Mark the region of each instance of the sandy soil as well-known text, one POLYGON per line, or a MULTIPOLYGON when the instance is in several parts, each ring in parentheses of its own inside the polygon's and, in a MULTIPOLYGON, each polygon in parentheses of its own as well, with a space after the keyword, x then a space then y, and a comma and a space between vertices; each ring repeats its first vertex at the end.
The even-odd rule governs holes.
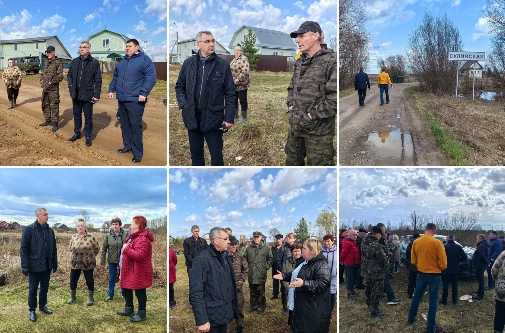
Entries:
POLYGON ((339 112, 339 163, 343 166, 408 166, 417 165, 421 166, 444 165, 449 165, 450 161, 439 149, 436 140, 417 111, 410 106, 403 90, 417 83, 405 83, 403 84, 395 84, 389 91, 390 103, 380 107, 379 90, 375 84, 368 90, 364 106, 359 106, 357 93, 340 99, 339 112))
MULTIPOLYGON (((67 89, 60 88, 60 128, 57 132, 53 133, 50 126, 42 127, 37 125, 45 121, 41 109, 41 96, 42 90, 38 85, 28 82, 22 85, 17 101, 18 107, 9 110, 6 91, 0 94, 0 128, 1 132, 0 147, 0 165, 17 166, 122 166, 137 165, 131 162, 132 154, 119 154, 116 150, 123 147, 119 121, 115 119, 117 108, 117 99, 109 99, 102 91, 102 98, 94 107, 93 114, 93 143, 91 147, 86 147, 84 137, 72 143, 67 141, 73 134, 73 126, 72 103, 67 89)), ((165 166, 167 162, 167 108, 160 99, 150 98, 145 110, 143 120, 143 133, 144 153, 143 160, 138 165, 147 166, 165 166)))

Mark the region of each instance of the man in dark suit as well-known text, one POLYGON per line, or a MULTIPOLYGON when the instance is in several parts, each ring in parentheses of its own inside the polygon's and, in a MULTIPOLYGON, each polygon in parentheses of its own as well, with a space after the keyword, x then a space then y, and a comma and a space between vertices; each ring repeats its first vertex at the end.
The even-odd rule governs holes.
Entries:
POLYGON ((47 224, 49 216, 45 208, 38 208, 34 211, 37 219, 34 223, 26 226, 23 230, 20 247, 20 252, 22 273, 28 277, 29 287, 28 298, 29 312, 30 310, 29 319, 33 322, 37 320, 36 312, 37 304, 37 290, 40 283, 39 300, 38 304, 40 310, 47 314, 52 314, 52 311, 46 306, 47 302, 47 295, 49 287, 50 274, 56 272, 58 266, 57 259, 57 250, 54 232, 47 224))
POLYGON ((455 234, 450 234, 447 241, 445 245, 445 250, 447 257, 447 269, 442 272, 442 277, 443 287, 442 298, 440 302, 442 304, 447 305, 448 291, 449 281, 452 286, 452 300, 453 304, 457 304, 458 294, 458 285, 459 263, 468 260, 467 256, 462 247, 455 242, 455 234))
POLYGON ((183 244, 184 254, 186 260, 185 263, 187 267, 187 272, 189 277, 192 266, 193 260, 202 252, 207 248, 207 241, 199 236, 200 229, 197 225, 193 225, 191 229, 192 236, 184 240, 183 244))
POLYGON ((364 101, 366 96, 366 92, 367 86, 369 90, 370 88, 370 84, 368 76, 363 70, 363 67, 359 67, 359 71, 355 76, 355 82, 354 80, 355 90, 357 90, 358 91, 359 103, 360 106, 364 106, 364 101))

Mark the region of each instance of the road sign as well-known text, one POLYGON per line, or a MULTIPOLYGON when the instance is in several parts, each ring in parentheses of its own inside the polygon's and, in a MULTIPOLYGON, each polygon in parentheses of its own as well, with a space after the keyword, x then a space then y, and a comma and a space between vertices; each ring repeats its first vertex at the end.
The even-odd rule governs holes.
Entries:
POLYGON ((460 51, 456 52, 449 52, 449 61, 485 61, 485 52, 473 52, 460 51))

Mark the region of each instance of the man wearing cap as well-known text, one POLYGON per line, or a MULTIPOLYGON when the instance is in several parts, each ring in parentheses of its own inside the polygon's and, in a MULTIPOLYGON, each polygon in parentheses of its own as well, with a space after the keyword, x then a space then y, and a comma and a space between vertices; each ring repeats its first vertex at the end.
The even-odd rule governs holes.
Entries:
POLYGON ((187 267, 188 277, 190 273, 194 259, 202 252, 207 248, 207 241, 199 236, 200 228, 196 225, 192 225, 191 230, 192 236, 188 238, 183 241, 183 246, 185 259, 185 263, 187 267))
POLYGON ((436 225, 433 223, 427 223, 424 235, 413 242, 411 253, 411 260, 413 264, 417 266, 419 272, 417 276, 415 291, 410 306, 407 325, 411 325, 415 322, 418 309, 426 288, 429 287, 429 298, 427 320, 426 328, 428 333, 443 332, 442 327, 436 325, 436 314, 438 307, 438 302, 441 274, 447 267, 447 257, 443 243, 434 237, 436 233, 436 225))
POLYGON ((59 82, 63 80, 63 68, 60 60, 56 56, 55 46, 48 46, 46 50, 47 60, 41 73, 40 84, 43 90, 42 97, 42 109, 45 120, 44 123, 39 124, 39 126, 47 126, 52 125, 52 131, 54 132, 58 130, 59 116, 59 105, 60 101, 59 88, 59 82))
POLYGON ((91 139, 93 127, 92 119, 93 105, 99 101, 102 83, 102 79, 99 61, 90 55, 91 44, 86 40, 80 44, 79 50, 80 56, 73 59, 67 75, 67 79, 70 95, 72 99, 74 124, 74 135, 67 140, 73 142, 81 137, 82 121, 82 113, 84 113, 85 122, 84 129, 87 148, 93 144, 91 139))
POLYGON ((365 238, 362 243, 361 274, 366 282, 366 303, 370 311, 372 317, 379 317, 384 316, 384 313, 378 310, 379 302, 382 295, 384 286, 384 279, 389 263, 389 258, 384 250, 384 246, 378 243, 382 236, 382 229, 377 226, 373 226, 371 231, 365 238))
MULTIPOLYGON (((282 247, 283 243, 283 235, 281 234, 276 234, 275 237, 275 242, 273 246, 271 247, 272 255, 272 276, 273 276, 278 273, 277 272, 277 267, 276 262, 278 250, 282 247)), ((279 280, 275 279, 273 279, 273 293, 271 299, 271 300, 278 299, 279 291, 279 284, 280 284, 279 280)))
POLYGON ((317 22, 305 21, 297 31, 290 33, 291 38, 295 38, 302 55, 296 62, 295 70, 288 88, 287 109, 290 126, 285 151, 287 156, 285 165, 294 165, 301 166, 305 165, 305 157, 307 165, 335 165, 333 139, 335 135, 335 119, 337 111, 338 90, 337 81, 337 57, 335 52, 321 47, 322 39, 322 30, 317 22))
POLYGON ((236 320, 236 333, 242 333, 244 328, 244 317, 243 308, 244 304, 243 285, 248 274, 248 267, 247 262, 243 256, 237 250, 239 242, 237 238, 233 235, 229 235, 228 255, 231 259, 233 263, 233 267, 235 275, 236 285, 236 291, 238 303, 238 317, 236 320))
POLYGON ((265 289, 265 285, 268 271, 271 266, 272 260, 272 256, 271 251, 268 246, 262 245, 262 233, 256 230, 253 234, 253 241, 250 246, 246 250, 244 256, 248 264, 249 271, 248 274, 248 280, 250 291, 250 312, 257 311, 259 313, 263 313, 266 306, 265 289))

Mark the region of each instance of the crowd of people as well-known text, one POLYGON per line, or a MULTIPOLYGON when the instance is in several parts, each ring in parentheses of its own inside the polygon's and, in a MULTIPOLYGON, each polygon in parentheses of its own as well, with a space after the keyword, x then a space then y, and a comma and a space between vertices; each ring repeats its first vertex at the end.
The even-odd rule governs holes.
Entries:
MULTIPOLYGON (((142 118, 148 95, 156 83, 156 73, 154 65, 150 58, 139 49, 139 42, 135 39, 128 39, 126 43, 125 51, 126 55, 116 64, 111 82, 108 88, 108 98, 114 98, 114 92, 118 101, 117 118, 120 122, 124 147, 117 150, 120 153, 133 152, 132 162, 140 163, 143 155, 142 128, 142 118)), ((92 146, 93 124, 93 106, 100 101, 100 96, 102 85, 102 78, 99 61, 91 55, 91 44, 87 41, 83 41, 79 47, 79 56, 71 62, 67 77, 68 88, 73 107, 74 133, 67 141, 73 142, 81 138, 82 126, 82 117, 84 113, 84 129, 85 143, 87 147, 92 146)), ((62 61, 56 55, 56 50, 54 46, 49 45, 45 52, 47 58, 40 76, 40 83, 42 90, 42 112, 45 119, 39 126, 51 126, 51 131, 56 132, 59 128, 60 83, 64 78, 62 61)), ((8 59, 8 66, 1 75, 6 85, 9 103, 9 109, 16 107, 23 74, 19 67, 14 65, 14 59, 8 59)))
MULTIPOLYGON (((130 317, 131 322, 138 322, 146 319, 146 306, 147 300, 146 289, 152 285, 153 276, 152 255, 152 245, 155 236, 147 229, 147 220, 142 216, 136 216, 132 218, 131 233, 121 228, 122 224, 120 218, 114 218, 111 222, 111 229, 104 239, 101 254, 101 266, 105 269, 105 262, 108 261, 109 279, 109 290, 105 301, 113 300, 116 278, 120 280, 121 292, 125 302, 125 308, 116 314, 130 317), (134 312, 133 291, 138 301, 138 313, 134 312)), ((33 323, 37 320, 36 308, 46 314, 54 313, 47 305, 47 295, 49 287, 50 275, 58 270, 58 250, 54 232, 48 225, 49 214, 45 208, 35 209, 36 221, 23 229, 20 246, 21 268, 24 275, 28 276, 29 289, 28 296, 29 318, 33 323), (39 288, 39 296, 37 301, 37 292, 39 288)), ((97 265, 97 256, 100 251, 100 246, 94 235, 88 231, 85 222, 81 218, 76 225, 77 232, 72 236, 69 246, 71 254, 70 259, 70 296, 66 304, 73 304, 76 299, 77 286, 81 273, 83 273, 88 291, 87 306, 91 306, 95 303, 94 296, 95 289, 94 278, 94 271, 97 265)))
MULTIPOLYGON (((411 299, 408 314, 407 325, 411 326, 416 322, 419 305, 428 288, 428 309, 426 327, 428 333, 444 331, 437 323, 436 318, 439 304, 447 305, 449 296, 449 284, 451 284, 451 299, 454 306, 458 303, 458 277, 460 273, 460 264, 468 262, 468 256, 453 234, 448 235, 444 243, 435 237, 437 229, 435 223, 428 223, 424 230, 424 236, 414 232, 411 239, 406 235, 400 244, 398 236, 388 234, 384 224, 380 223, 371 228, 370 232, 361 228, 357 231, 344 228, 339 230, 340 274, 340 284, 346 283, 348 301, 356 301, 354 289, 365 289, 366 303, 372 317, 381 317, 386 314, 379 309, 380 299, 386 295, 388 305, 394 305, 400 302, 396 297, 390 282, 391 275, 399 272, 399 267, 404 267, 408 274, 407 296, 411 299), (440 285, 442 288, 442 295, 439 300, 440 285)), ((471 258, 471 265, 475 270, 478 286, 472 299, 478 301, 485 299, 485 290, 493 290, 495 301, 494 333, 503 332, 505 323, 505 249, 505 241, 503 236, 498 237, 496 231, 490 231, 488 241, 483 233, 476 236, 477 247, 471 258), (485 287, 484 271, 487 271, 487 287, 485 287)))
MULTIPOLYGON (((244 284, 247 279, 249 291, 249 313, 264 314, 266 306, 266 281, 272 279, 272 295, 270 300, 282 299, 278 309, 286 319, 292 333, 306 332, 319 333, 328 332, 331 320, 336 318, 335 308, 337 287, 337 250, 334 241, 334 236, 330 234, 323 237, 323 241, 312 237, 300 243, 296 242, 296 235, 289 233, 285 237, 281 234, 276 234, 274 243, 269 246, 264 235, 259 231, 254 231, 250 244, 242 251, 238 251, 239 241, 233 234, 230 228, 212 228, 209 234, 209 243, 199 236, 200 229, 195 224, 191 229, 192 236, 184 240, 183 244, 185 260, 189 279, 189 300, 199 332, 227 332, 228 323, 236 319, 236 332, 242 333, 247 325, 244 314, 244 284)), ((174 250, 170 249, 169 262, 169 282, 169 304, 171 309, 177 309, 174 291, 177 257, 174 250)))

